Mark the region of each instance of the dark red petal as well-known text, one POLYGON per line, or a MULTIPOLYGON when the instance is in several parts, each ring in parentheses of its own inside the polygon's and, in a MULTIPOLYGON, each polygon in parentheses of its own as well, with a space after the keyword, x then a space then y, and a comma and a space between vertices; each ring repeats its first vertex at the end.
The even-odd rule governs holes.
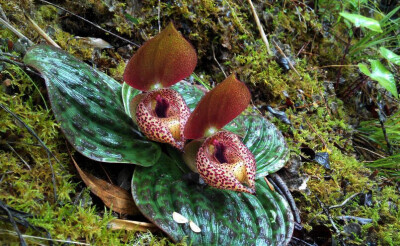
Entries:
POLYGON ((216 188, 231 190, 253 194, 255 193, 255 184, 256 162, 252 153, 240 140, 238 136, 230 132, 225 131, 221 131, 207 138, 201 146, 198 152, 196 161, 199 174, 204 179, 206 183, 216 188), (224 162, 222 163, 216 155, 217 150, 216 145, 224 146, 224 162), (237 179, 239 176, 242 180, 237 179), (247 186, 243 185, 244 182, 247 186))
POLYGON ((162 87, 169 87, 190 75, 193 71, 197 62, 197 56, 195 51, 191 45, 175 28, 171 22, 164 30, 141 46, 135 54, 130 60, 125 69, 124 74, 124 79, 127 84, 139 90, 146 91, 150 90, 154 85, 158 83, 162 85, 162 87))
POLYGON ((245 84, 236 79, 236 75, 232 74, 203 97, 189 118, 185 128, 184 134, 187 139, 196 139, 205 136, 207 130, 212 127, 220 129, 240 114, 248 105, 251 99, 251 96, 249 91, 245 84))
POLYGON ((166 88, 148 92, 140 95, 144 95, 139 98, 140 101, 137 103, 135 115, 137 124, 142 132, 151 140, 163 143, 167 143, 181 150, 183 150, 185 139, 183 135, 183 130, 190 113, 189 109, 186 104, 186 103, 179 93, 171 89, 166 88), (167 117, 158 117, 153 106, 159 96, 168 101, 170 109, 167 117))

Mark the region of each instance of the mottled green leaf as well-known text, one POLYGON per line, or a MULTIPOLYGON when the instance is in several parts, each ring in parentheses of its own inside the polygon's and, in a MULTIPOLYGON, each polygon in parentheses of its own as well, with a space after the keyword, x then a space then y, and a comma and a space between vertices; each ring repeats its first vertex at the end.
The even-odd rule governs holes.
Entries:
POLYGON ((145 139, 133 123, 130 117, 125 113, 123 102, 120 95, 122 86, 112 78, 80 61, 69 54, 52 46, 38 45, 29 50, 24 58, 24 62, 28 65, 36 68, 44 77, 55 117, 69 142, 82 154, 94 160, 113 163, 131 163, 146 166, 150 166, 156 163, 161 153, 160 147, 156 144, 145 139))
POLYGON ((392 73, 388 70, 386 68, 379 60, 369 60, 371 64, 371 68, 372 72, 370 72, 366 65, 361 63, 357 65, 359 66, 361 72, 368 76, 372 79, 376 81, 383 87, 391 93, 397 98, 398 98, 398 93, 397 91, 395 79, 392 73))
POLYGON ((243 142, 253 154, 256 160, 257 165, 256 178, 261 178, 271 173, 273 173, 281 169, 285 164, 288 158, 289 151, 284 138, 279 130, 271 123, 259 114, 255 114, 251 115, 243 113, 226 126, 225 129, 237 134, 243 138, 243 142))
POLYGON ((400 55, 398 55, 395 53, 383 47, 380 47, 380 51, 381 55, 389 61, 395 64, 400 66, 400 55))
POLYGON ((383 32, 380 25, 379 21, 376 20, 371 18, 366 17, 361 15, 348 13, 346 12, 341 12, 340 15, 346 19, 351 22, 357 27, 364 27, 373 31, 381 33, 383 32))
MULTIPOLYGON (((243 138, 243 143, 248 147, 255 157, 257 164, 256 178, 264 177, 269 173, 274 173, 283 167, 288 158, 288 148, 284 139, 280 131, 271 123, 262 116, 258 114, 249 115, 248 113, 243 113, 223 128, 235 133, 243 138)), ((198 87, 187 82, 183 81, 171 87, 182 95, 192 112, 196 106, 196 105, 205 92, 198 87)), ((124 85, 123 94, 126 112, 129 113, 129 103, 133 96, 141 92, 139 91, 124 85)))
POLYGON ((178 242, 185 238, 189 245, 267 245, 271 246, 278 245, 286 245, 290 240, 294 225, 292 212, 286 200, 275 191, 271 191, 263 178, 256 181, 256 195, 216 189, 211 187, 202 188, 185 180, 183 176, 186 168, 181 160, 171 159, 163 154, 158 164, 150 168, 136 167, 132 181, 132 192, 134 200, 141 212, 174 240, 178 242), (189 223, 179 224, 173 220, 173 212, 177 212, 195 223, 202 230, 199 234, 190 229, 189 223))

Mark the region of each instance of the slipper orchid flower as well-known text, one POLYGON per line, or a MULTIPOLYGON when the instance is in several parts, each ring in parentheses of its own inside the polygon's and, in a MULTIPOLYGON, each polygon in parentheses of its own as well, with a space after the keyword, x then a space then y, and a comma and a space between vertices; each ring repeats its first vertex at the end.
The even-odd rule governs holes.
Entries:
MULTIPOLYGON (((187 139, 197 139, 207 137, 197 152, 196 161, 197 171, 206 183, 216 188, 225 189, 255 194, 255 184, 256 162, 254 157, 250 150, 242 143, 236 134, 227 131, 219 130, 241 113, 248 105, 251 99, 250 93, 245 84, 236 79, 235 75, 231 75, 204 96, 190 116, 187 122, 184 130, 184 134, 187 139)), ((191 151, 189 146, 188 152, 191 151)))
POLYGON ((191 74, 196 66, 197 60, 197 56, 195 51, 189 42, 177 31, 171 22, 164 30, 141 46, 128 63, 124 72, 124 79, 126 83, 136 89, 144 91, 131 101, 130 106, 133 119, 143 133, 151 140, 164 143, 168 143, 182 151, 185 140, 183 133, 184 127, 189 116, 190 112, 183 98, 175 91, 171 89, 165 88, 173 85, 191 74))

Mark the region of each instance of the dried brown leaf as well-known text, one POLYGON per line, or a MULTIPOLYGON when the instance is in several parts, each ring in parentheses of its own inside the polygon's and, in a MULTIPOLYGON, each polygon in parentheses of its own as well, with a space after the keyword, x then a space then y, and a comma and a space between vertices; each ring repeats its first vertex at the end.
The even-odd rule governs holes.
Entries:
POLYGON ((158 230, 160 230, 154 224, 145 222, 133 221, 127 220, 115 219, 111 221, 110 221, 107 227, 113 230, 118 230, 122 229, 129 230, 146 232, 149 231, 154 232, 158 230))
POLYGON ((72 156, 70 156, 79 174, 86 185, 90 188, 92 192, 102 200, 106 206, 110 208, 114 211, 122 214, 135 215, 140 213, 130 193, 124 189, 120 187, 107 182, 106 181, 96 177, 95 176, 80 169, 80 168, 72 156))

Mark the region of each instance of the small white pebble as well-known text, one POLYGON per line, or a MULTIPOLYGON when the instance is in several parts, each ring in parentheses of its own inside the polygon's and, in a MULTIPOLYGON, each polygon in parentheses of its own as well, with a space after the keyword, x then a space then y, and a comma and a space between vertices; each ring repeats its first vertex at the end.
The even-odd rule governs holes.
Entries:
POLYGON ((173 220, 178 223, 188 223, 188 219, 179 213, 175 212, 173 212, 172 217, 173 215, 173 220))
POLYGON ((202 232, 201 231, 201 230, 198 225, 197 225, 191 220, 190 219, 189 225, 192 231, 198 233, 202 232))

